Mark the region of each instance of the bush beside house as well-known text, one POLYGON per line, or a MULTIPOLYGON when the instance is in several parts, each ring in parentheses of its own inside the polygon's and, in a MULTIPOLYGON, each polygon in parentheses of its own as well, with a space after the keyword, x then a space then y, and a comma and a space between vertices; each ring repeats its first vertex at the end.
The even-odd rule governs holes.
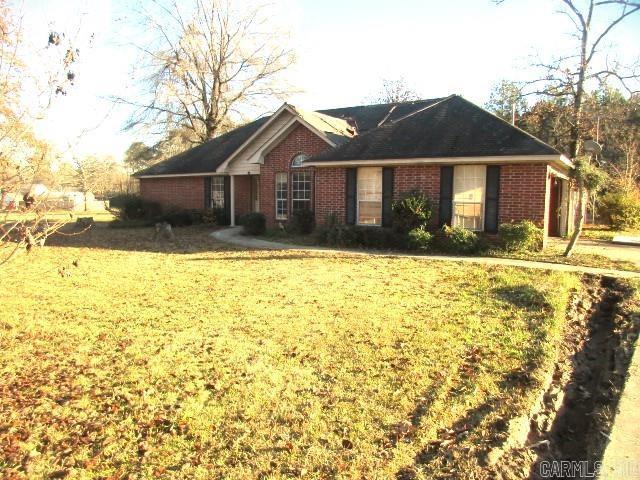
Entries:
POLYGON ((616 230, 629 230, 640 229, 640 194, 634 194, 629 192, 617 191, 612 191, 603 196, 600 200, 600 212, 604 221, 616 230))
POLYGON ((266 231, 266 218, 264 214, 255 212, 253 213, 249 213, 245 215, 240 218, 240 222, 243 227, 243 233, 246 235, 263 235, 266 231))
POLYGON ((505 250, 510 252, 519 251, 538 251, 542 249, 543 245, 543 233, 542 229, 537 227, 533 222, 526 220, 520 222, 508 223, 499 225, 499 237, 505 250))

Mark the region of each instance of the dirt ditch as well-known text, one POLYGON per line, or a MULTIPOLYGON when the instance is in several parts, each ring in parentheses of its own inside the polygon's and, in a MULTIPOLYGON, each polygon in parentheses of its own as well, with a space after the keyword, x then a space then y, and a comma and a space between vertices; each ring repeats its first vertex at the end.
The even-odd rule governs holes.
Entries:
POLYGON ((595 466, 604 453, 640 325, 640 317, 625 309, 625 301, 633 291, 625 281, 607 277, 585 276, 583 280, 586 292, 574 297, 569 307, 567 327, 555 366, 538 402, 524 421, 514 421, 509 437, 503 444, 492 451, 488 457, 487 473, 490 478, 514 479, 565 478, 592 478, 595 466), (583 472, 568 474, 547 469, 550 461, 582 461, 583 472))

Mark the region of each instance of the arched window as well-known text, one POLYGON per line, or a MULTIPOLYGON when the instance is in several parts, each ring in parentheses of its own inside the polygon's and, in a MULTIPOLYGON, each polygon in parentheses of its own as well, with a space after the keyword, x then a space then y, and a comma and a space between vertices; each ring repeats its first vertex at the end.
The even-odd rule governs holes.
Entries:
POLYGON ((301 167, 303 166, 303 162, 309 158, 309 156, 303 153, 300 153, 293 157, 291 164, 291 167, 301 167))

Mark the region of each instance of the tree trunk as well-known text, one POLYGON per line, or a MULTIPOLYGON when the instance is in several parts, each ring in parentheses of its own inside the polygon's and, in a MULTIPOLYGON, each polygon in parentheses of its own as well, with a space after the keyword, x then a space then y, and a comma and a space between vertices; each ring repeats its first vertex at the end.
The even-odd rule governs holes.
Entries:
POLYGON ((577 242, 581 234, 583 228, 584 222, 584 200, 586 193, 584 188, 581 184, 579 187, 578 208, 578 214, 575 220, 574 225, 574 230, 571 237, 564 254, 565 257, 570 257, 577 242))

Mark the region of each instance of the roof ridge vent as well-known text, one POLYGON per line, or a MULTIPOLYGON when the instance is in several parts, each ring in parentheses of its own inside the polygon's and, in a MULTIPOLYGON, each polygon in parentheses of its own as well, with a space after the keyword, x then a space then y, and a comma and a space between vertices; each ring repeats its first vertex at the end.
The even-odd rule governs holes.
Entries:
POLYGON ((377 124, 377 127, 379 127, 384 124, 396 108, 398 104, 394 104, 389 110, 382 120, 377 124))

